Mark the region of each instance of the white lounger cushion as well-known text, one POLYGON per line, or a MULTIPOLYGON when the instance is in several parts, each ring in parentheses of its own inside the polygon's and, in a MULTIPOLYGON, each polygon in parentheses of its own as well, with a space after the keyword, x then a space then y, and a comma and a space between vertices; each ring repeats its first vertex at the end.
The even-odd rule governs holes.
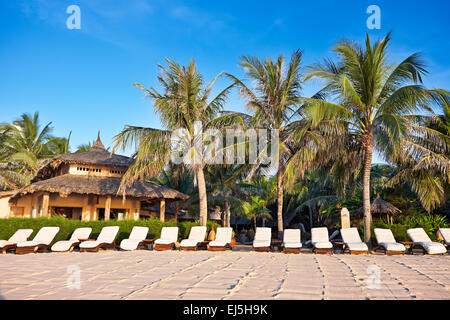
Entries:
POLYGON ((301 234, 300 229, 285 229, 283 235, 283 244, 285 248, 300 248, 302 247, 301 240, 301 234))
POLYGON ((426 233, 423 228, 414 228, 412 229, 408 229, 407 232, 408 235, 414 243, 423 246, 425 250, 426 250, 428 254, 440 254, 445 253, 448 251, 447 250, 443 244, 436 242, 432 242, 428 235, 426 233))
POLYGON ((80 243, 79 247, 82 248, 94 248, 100 244, 105 243, 112 244, 119 230, 119 226, 110 226, 106 227, 103 227, 96 241, 84 241, 80 243))
POLYGON ((441 235, 444 240, 444 242, 448 245, 450 245, 450 228, 440 228, 439 231, 441 235))
POLYGON ((399 251, 403 252, 407 250, 406 249, 404 245, 400 243, 397 243, 395 239, 391 230, 387 229, 375 228, 374 231, 378 244, 383 247, 388 251, 399 251))
POLYGON ((328 249, 333 247, 332 243, 329 241, 329 237, 328 230, 326 227, 319 227, 317 228, 312 228, 311 231, 311 242, 314 247, 320 249, 328 249))
POLYGON ((219 227, 218 229, 217 227, 217 232, 214 240, 209 243, 209 246, 216 246, 221 247, 225 246, 231 242, 232 238, 232 228, 230 227, 219 227))
POLYGON ((38 232, 32 241, 26 241, 17 243, 18 248, 19 247, 36 246, 41 244, 48 245, 50 244, 60 229, 59 227, 42 227, 38 232))
POLYGON ((178 227, 163 227, 161 231, 161 234, 159 239, 156 239, 154 243, 157 244, 169 244, 177 242, 178 236, 178 227))
POLYGON ((148 232, 149 227, 144 227, 134 226, 132 230, 128 239, 123 239, 120 244, 120 248, 123 250, 127 250, 131 251, 137 249, 139 243, 146 239, 148 232))
POLYGON ((70 240, 65 240, 56 242, 51 248, 52 251, 61 252, 68 251, 73 244, 79 242, 79 239, 84 239, 88 238, 92 230, 93 229, 89 227, 85 227, 83 228, 79 228, 75 229, 71 236, 70 240))
POLYGON ((271 241, 271 228, 262 227, 256 228, 256 230, 255 235, 253 243, 253 247, 270 247, 271 241))
POLYGON ((0 240, 0 248, 2 248, 7 245, 19 243, 17 242, 23 242, 27 241, 28 237, 32 234, 33 230, 31 229, 19 229, 7 240, 0 240))
POLYGON ((180 246, 183 247, 193 247, 197 246, 198 243, 204 241, 206 234, 206 226, 195 226, 191 228, 190 233, 188 239, 185 239, 181 241, 180 246))
POLYGON ((358 232, 357 228, 346 228, 340 230, 343 242, 347 245, 350 251, 368 251, 368 249, 367 245, 363 242, 362 242, 358 232))

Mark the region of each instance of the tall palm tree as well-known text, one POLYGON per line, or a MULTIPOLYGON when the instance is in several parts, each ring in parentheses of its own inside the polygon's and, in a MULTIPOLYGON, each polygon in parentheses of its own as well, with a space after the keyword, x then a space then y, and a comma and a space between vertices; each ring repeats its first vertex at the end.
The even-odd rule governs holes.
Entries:
POLYGON ((321 92, 328 95, 333 100, 307 99, 310 109, 310 115, 314 124, 323 121, 335 125, 361 150, 359 162, 353 169, 358 170, 362 165, 364 224, 364 239, 370 245, 371 236, 370 227, 371 222, 370 203, 370 174, 374 149, 392 163, 401 162, 411 159, 419 160, 418 165, 427 168, 433 167, 442 174, 448 175, 449 159, 436 151, 446 149, 446 143, 441 133, 421 125, 421 121, 425 118, 435 117, 431 106, 448 100, 449 92, 441 89, 426 89, 422 84, 422 76, 427 72, 419 54, 413 54, 397 65, 389 63, 386 57, 390 34, 386 36, 372 45, 370 38, 366 34, 365 47, 361 46, 356 42, 345 40, 338 41, 333 50, 338 56, 338 61, 327 60, 311 66, 306 79, 317 78, 324 80, 326 84, 321 92), (429 116, 413 114, 424 110, 429 116))
POLYGON ((206 186, 203 169, 205 165, 204 150, 199 144, 203 137, 202 132, 198 126, 199 122, 203 128, 208 128, 213 120, 222 109, 229 91, 233 85, 228 86, 214 98, 210 100, 212 86, 220 75, 216 76, 206 87, 202 76, 198 71, 193 60, 186 66, 181 66, 176 62, 166 59, 168 67, 159 66, 161 71, 158 79, 163 91, 159 93, 155 88, 148 89, 136 82, 135 86, 145 91, 146 96, 154 100, 154 108, 160 116, 165 130, 132 126, 128 125, 115 137, 113 150, 119 147, 125 148, 136 143, 139 148, 134 156, 134 161, 129 168, 123 178, 121 188, 143 176, 152 177, 159 173, 165 165, 169 163, 171 156, 184 157, 185 163, 194 172, 199 192, 200 216, 200 225, 206 225, 207 219, 207 199, 206 186), (174 129, 181 133, 175 142, 170 139, 174 129))
POLYGON ((311 164, 314 157, 323 141, 323 137, 311 126, 311 122, 305 117, 300 106, 302 100, 300 94, 302 83, 300 68, 301 64, 302 53, 299 49, 292 54, 289 64, 286 66, 284 57, 280 56, 274 61, 269 58, 261 62, 257 57, 243 56, 240 64, 244 69, 247 80, 252 84, 252 89, 246 85, 234 75, 228 75, 239 86, 241 95, 247 99, 247 108, 252 111, 253 126, 278 131, 278 138, 268 144, 272 148, 277 148, 276 155, 274 170, 277 176, 277 210, 278 236, 282 237, 283 227, 283 195, 285 186, 291 184, 297 176, 302 175, 305 169, 311 164))

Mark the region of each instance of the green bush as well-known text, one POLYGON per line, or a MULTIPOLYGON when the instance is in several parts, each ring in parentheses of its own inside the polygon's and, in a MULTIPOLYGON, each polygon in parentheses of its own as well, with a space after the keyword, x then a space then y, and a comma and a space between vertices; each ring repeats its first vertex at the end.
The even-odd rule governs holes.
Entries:
MULTIPOLYGON (((91 227, 92 231, 90 238, 96 239, 98 235, 103 227, 115 225, 120 227, 116 242, 119 243, 123 239, 128 238, 131 231, 134 226, 144 226, 149 228, 147 239, 154 239, 159 238, 162 227, 168 227, 179 226, 179 239, 184 239, 188 237, 191 227, 199 224, 192 222, 178 222, 172 221, 166 222, 162 222, 158 219, 138 220, 123 220, 119 221, 115 220, 103 221, 88 221, 70 220, 59 216, 50 218, 18 218, 0 219, 0 239, 8 239, 18 229, 33 229, 33 232, 29 239, 33 238, 40 228, 47 226, 59 226, 60 230, 53 241, 65 240, 69 239, 72 233, 76 228, 85 227, 91 227)), ((216 229, 219 225, 217 223, 208 221, 207 228, 209 233, 213 224, 216 229)))

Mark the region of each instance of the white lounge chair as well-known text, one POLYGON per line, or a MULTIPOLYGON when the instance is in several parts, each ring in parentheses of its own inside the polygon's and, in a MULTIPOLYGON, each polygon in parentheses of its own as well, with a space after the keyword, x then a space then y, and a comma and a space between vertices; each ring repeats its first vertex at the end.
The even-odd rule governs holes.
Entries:
POLYGON ((168 250, 172 250, 175 246, 176 243, 178 239, 178 227, 163 227, 161 231, 161 233, 160 238, 155 240, 154 243, 154 250, 161 251, 168 250))
POLYGON ((450 249, 450 228, 440 228, 439 231, 445 243, 447 249, 450 249))
POLYGON ((120 244, 120 249, 122 250, 131 251, 136 250, 139 246, 144 245, 148 232, 149 228, 148 227, 134 226, 130 234, 128 239, 123 239, 120 244))
POLYGON ((103 227, 101 231, 96 240, 90 240, 84 241, 79 244, 80 252, 98 252, 100 248, 106 249, 109 248, 115 248, 115 238, 119 230, 119 226, 106 226, 108 227, 103 227))
POLYGON ((191 228, 190 233, 188 239, 185 239, 181 241, 180 245, 180 249, 183 250, 197 250, 199 245, 203 242, 206 236, 206 230, 207 232, 206 226, 195 226, 191 228))
POLYGON ((50 250, 52 241, 61 228, 57 227, 42 227, 38 232, 33 239, 34 240, 29 241, 19 242, 17 243, 15 253, 17 254, 36 253, 34 252, 45 251, 50 250))
POLYGON ((223 251, 227 249, 225 248, 231 248, 232 234, 232 228, 230 227, 219 227, 218 229, 217 227, 217 232, 214 240, 210 242, 209 243, 208 250, 213 251, 223 251))
POLYGON ((301 239, 301 233, 300 229, 285 229, 283 235, 283 252, 286 253, 299 253, 302 246, 301 239))
POLYGON ((257 227, 256 230, 253 243, 253 251, 264 252, 268 252, 270 251, 271 241, 271 228, 263 227, 257 227))
POLYGON ((313 247, 313 252, 317 254, 326 254, 330 253, 330 255, 333 251, 333 245, 329 240, 329 236, 328 229, 325 227, 319 227, 315 228, 311 228, 311 243, 313 247))
POLYGON ((374 248, 374 251, 381 250, 387 255, 401 255, 405 253, 406 249, 404 245, 396 241, 391 230, 387 229, 375 228, 374 230, 375 236, 379 247, 374 248))
POLYGON ((408 235, 414 244, 410 248, 410 253, 413 254, 415 249, 420 249, 423 253, 434 254, 444 254, 448 252, 444 245, 438 242, 433 242, 426 233, 423 228, 413 228, 406 231, 408 235))
POLYGON ((351 255, 352 254, 367 254, 368 252, 368 248, 366 244, 367 243, 362 242, 362 241, 358 232, 357 228, 346 228, 344 229, 340 229, 340 231, 345 248, 344 247, 344 252, 349 251, 351 255))
POLYGON ((14 248, 18 242, 22 242, 27 241, 28 237, 32 234, 33 230, 31 229, 19 229, 7 240, 0 240, 0 249, 3 254, 9 249, 14 248))
POLYGON ((80 240, 78 239, 87 239, 92 231, 92 228, 88 227, 82 227, 84 228, 79 228, 75 229, 71 236, 69 240, 65 240, 56 242, 50 249, 54 252, 64 252, 68 251, 71 252, 76 246, 80 244, 80 240))

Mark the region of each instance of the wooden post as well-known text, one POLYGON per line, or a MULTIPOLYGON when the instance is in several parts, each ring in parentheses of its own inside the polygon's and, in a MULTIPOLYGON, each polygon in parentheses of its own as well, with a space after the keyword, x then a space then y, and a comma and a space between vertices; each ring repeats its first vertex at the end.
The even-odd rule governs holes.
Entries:
POLYGON ((161 199, 160 202, 160 221, 164 222, 165 220, 165 199, 161 199))
POLYGON ((46 217, 48 216, 49 202, 49 195, 50 194, 46 193, 44 194, 43 194, 42 211, 42 216, 46 217))
POLYGON ((105 207, 104 219, 106 220, 110 220, 110 216, 111 202, 111 196, 108 196, 106 200, 105 207))

